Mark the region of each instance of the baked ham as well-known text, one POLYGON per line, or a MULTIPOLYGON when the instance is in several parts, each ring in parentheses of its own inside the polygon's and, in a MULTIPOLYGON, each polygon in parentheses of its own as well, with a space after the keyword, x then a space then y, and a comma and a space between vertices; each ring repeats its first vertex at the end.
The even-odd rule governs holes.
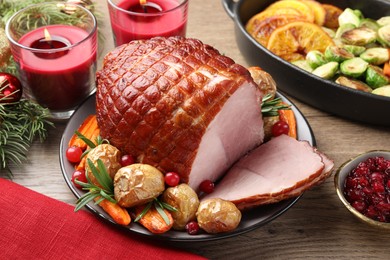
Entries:
POLYGON ((179 37, 155 38, 148 40, 133 41, 117 48, 105 56, 102 69, 97 73, 96 113, 101 136, 123 152, 135 156, 138 162, 152 165, 164 172, 173 171, 179 173, 182 182, 187 183, 196 190, 201 182, 206 179, 216 181, 242 156, 262 143, 264 135, 261 111, 261 102, 262 94, 246 69, 229 58, 220 54, 216 49, 197 40, 179 37))
POLYGON ((281 135, 263 144, 237 162, 227 173, 218 184, 213 192, 203 199, 214 198, 219 198, 231 201, 241 210, 260 205, 274 203, 286 199, 299 196, 306 190, 326 179, 330 175, 334 165, 332 161, 313 147, 306 141, 299 141, 286 135, 281 135))

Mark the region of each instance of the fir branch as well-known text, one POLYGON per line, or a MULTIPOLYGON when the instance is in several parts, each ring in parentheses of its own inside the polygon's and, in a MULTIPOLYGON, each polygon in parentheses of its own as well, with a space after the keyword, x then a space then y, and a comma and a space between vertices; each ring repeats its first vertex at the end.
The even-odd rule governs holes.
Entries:
POLYGON ((7 171, 9 177, 13 177, 10 168, 11 165, 21 165, 26 160, 28 149, 37 136, 42 143, 47 136, 47 126, 54 126, 53 123, 48 120, 49 116, 48 110, 30 101, 22 99, 18 102, 12 104, 0 105, 0 171, 4 169, 7 171))

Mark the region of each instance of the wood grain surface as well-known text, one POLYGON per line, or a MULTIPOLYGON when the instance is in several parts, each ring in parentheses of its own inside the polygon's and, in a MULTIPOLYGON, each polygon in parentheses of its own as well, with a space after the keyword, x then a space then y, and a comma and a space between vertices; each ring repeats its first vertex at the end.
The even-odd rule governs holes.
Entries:
MULTIPOLYGON (((265 226, 235 237, 215 241, 198 243, 175 243, 174 245, 212 259, 373 259, 389 259, 390 251, 390 230, 375 229, 355 219, 346 209, 339 200, 336 194, 332 176, 325 183, 306 192, 298 202, 284 214, 265 226)), ((295 104, 305 116, 313 130, 317 141, 317 147, 335 161, 335 170, 345 161, 358 154, 373 149, 390 149, 390 128, 362 124, 353 122, 325 113, 292 99, 295 104)), ((28 153, 28 161, 21 167, 13 168, 15 182, 53 198, 74 205, 75 198, 67 186, 61 172, 59 162, 59 150, 60 140, 66 124, 57 122, 54 129, 50 129, 48 139, 43 143, 35 142, 28 153)), ((226 13, 219 0, 190 0, 187 36, 199 39, 215 47, 222 53, 233 58, 236 62, 245 66, 246 62, 237 47, 234 35, 234 23, 226 13)), ((105 37, 105 45, 101 47, 102 51, 99 61, 99 68, 104 54, 113 49, 113 44, 106 2, 102 0, 97 0, 104 26, 101 30, 105 37)), ((378 111, 389 117, 390 111, 378 111)))

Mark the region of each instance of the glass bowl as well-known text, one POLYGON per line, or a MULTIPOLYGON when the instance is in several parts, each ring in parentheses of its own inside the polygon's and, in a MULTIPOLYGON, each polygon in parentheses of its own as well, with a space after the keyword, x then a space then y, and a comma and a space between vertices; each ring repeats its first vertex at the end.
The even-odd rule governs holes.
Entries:
POLYGON ((362 154, 357 155, 356 157, 352 158, 341 165, 334 176, 334 182, 337 194, 341 201, 350 212, 356 217, 363 222, 379 228, 383 228, 390 229, 390 223, 374 220, 364 215, 357 210, 348 202, 343 193, 345 180, 348 175, 351 171, 353 169, 357 167, 359 163, 373 157, 382 157, 387 160, 390 160, 390 151, 378 150, 372 150, 374 151, 369 151, 362 154))

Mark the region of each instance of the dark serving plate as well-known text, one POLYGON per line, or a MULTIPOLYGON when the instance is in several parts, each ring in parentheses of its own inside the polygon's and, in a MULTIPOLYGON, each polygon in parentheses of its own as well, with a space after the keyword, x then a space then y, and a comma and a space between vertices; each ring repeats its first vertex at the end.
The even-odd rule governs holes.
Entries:
MULTIPOLYGON (((289 199, 277 203, 255 208, 251 210, 243 212, 241 223, 234 231, 228 233, 214 234, 206 234, 190 235, 185 232, 174 231, 172 230, 160 235, 153 234, 138 224, 132 223, 127 226, 120 226, 113 221, 111 217, 104 212, 99 206, 90 203, 86 207, 100 218, 129 231, 129 232, 150 238, 171 241, 190 242, 214 240, 235 236, 249 231, 264 225, 278 217, 296 203, 300 197, 289 199)), ((88 115, 95 114, 95 95, 91 95, 75 112, 70 119, 65 129, 61 139, 60 148, 60 164, 63 176, 68 186, 75 196, 79 199, 85 192, 75 188, 71 180, 72 175, 74 171, 74 166, 68 162, 65 155, 69 140, 88 115)), ((315 138, 310 126, 305 118, 299 110, 282 94, 277 94, 285 102, 290 104, 295 114, 297 122, 297 132, 299 140, 307 140, 311 145, 316 146, 315 138)))
MULTIPOLYGON (((390 126, 390 116, 387 115, 390 110, 390 98, 360 91, 345 87, 329 80, 325 80, 301 69, 280 58, 276 55, 269 51, 259 43, 244 29, 247 22, 251 17, 260 12, 272 3, 277 1, 273 0, 222 0, 222 3, 228 15, 234 20, 235 26, 235 35, 238 47, 250 66, 259 66, 272 75, 276 82, 279 90, 288 94, 303 102, 319 109, 338 116, 352 120, 377 125, 390 126)), ((344 9, 348 7, 361 10, 365 16, 374 19, 390 15, 390 0, 318 0, 318 2, 331 4, 344 9)))

